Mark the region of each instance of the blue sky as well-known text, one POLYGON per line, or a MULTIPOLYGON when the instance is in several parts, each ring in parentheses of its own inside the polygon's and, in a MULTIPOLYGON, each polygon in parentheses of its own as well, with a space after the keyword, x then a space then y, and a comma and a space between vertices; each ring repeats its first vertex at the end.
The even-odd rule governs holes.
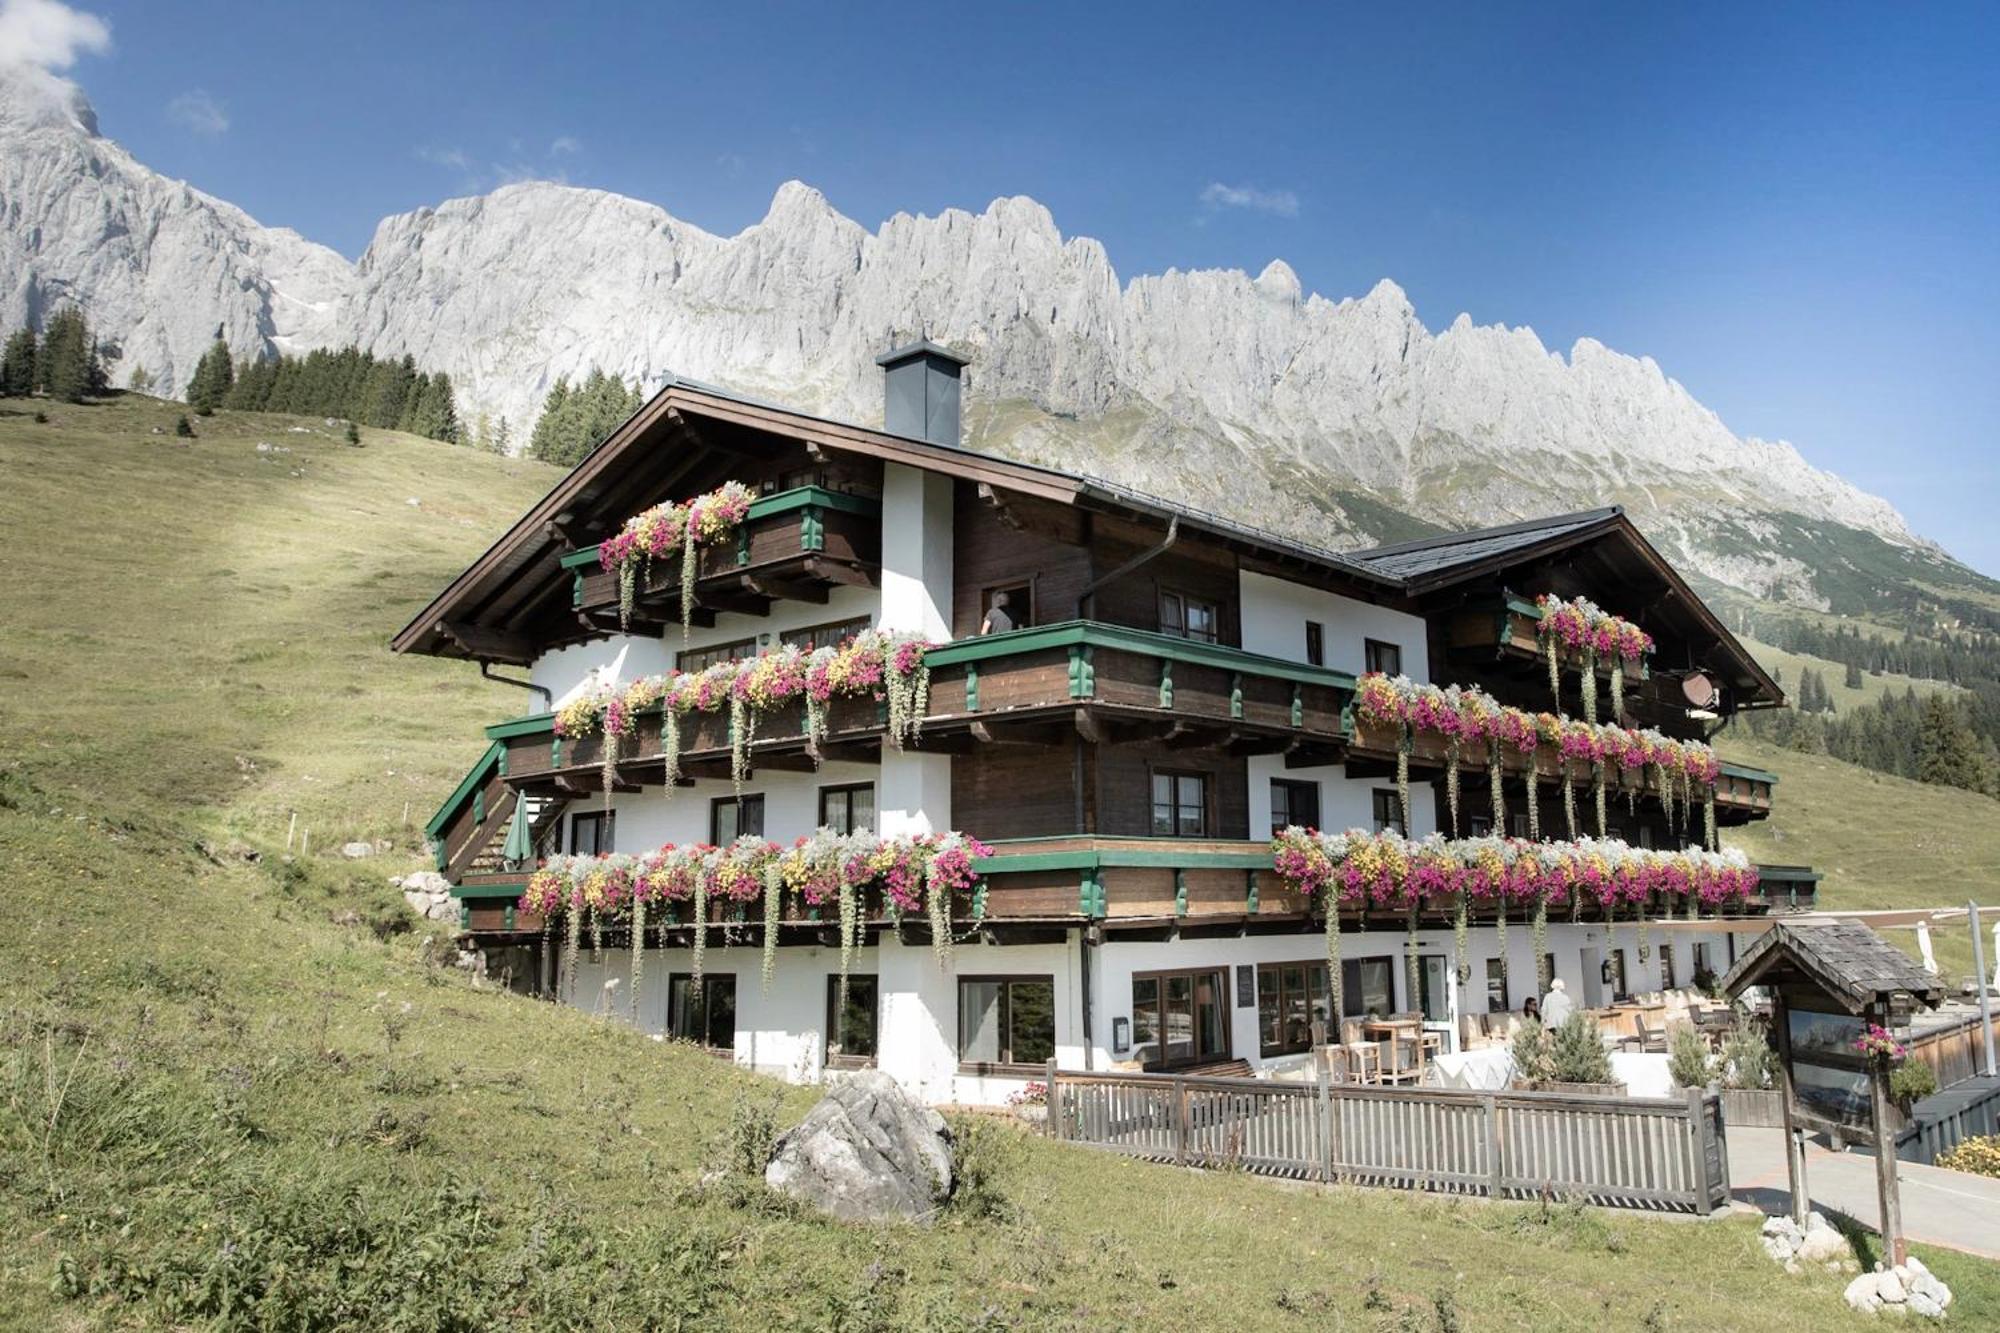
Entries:
POLYGON ((862 223, 1024 193, 1048 205, 1065 231, 1102 239, 1121 274, 1288 260, 1309 289, 1340 298, 1392 276, 1434 329, 1466 311, 1477 321, 1531 326, 1554 349, 1585 335, 1655 359, 1738 432, 1792 440, 1813 460, 1896 502, 1917 527, 1989 574, 2000 568, 2000 168, 2000 6, 1637 6, 1561 3, 1344 7, 860 6, 98 3, 112 46, 70 70, 97 104, 103 128, 150 164, 355 256, 381 216, 530 174, 622 191, 724 234, 757 220, 779 182, 800 177, 862 223))

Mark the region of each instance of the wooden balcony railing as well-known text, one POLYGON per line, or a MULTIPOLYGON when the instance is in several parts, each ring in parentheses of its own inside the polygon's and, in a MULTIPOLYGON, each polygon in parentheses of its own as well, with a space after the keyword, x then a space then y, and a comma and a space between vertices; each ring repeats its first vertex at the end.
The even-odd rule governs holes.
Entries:
MULTIPOLYGON (((1736 824, 1769 816, 1776 775, 1759 769, 1724 762, 1716 789, 1717 817, 1723 824, 1736 824)), ((1589 787, 1595 779, 1591 766, 1578 760, 1565 764, 1555 747, 1544 743, 1526 757, 1510 746, 1501 746, 1502 771, 1509 780, 1524 779, 1531 764, 1543 782, 1554 785, 1566 779, 1576 787, 1589 787)), ((1401 740, 1397 727, 1372 722, 1356 714, 1352 719, 1347 753, 1350 761, 1358 760, 1382 767, 1393 766, 1401 740)), ((1411 766, 1429 774, 1446 768, 1450 748, 1445 738, 1435 733, 1419 731, 1412 738, 1411 766)), ((1651 767, 1627 771, 1614 764, 1608 776, 1609 791, 1620 796, 1628 792, 1657 797, 1657 778, 1651 767)), ((1460 747, 1460 771, 1483 776, 1488 772, 1488 755, 1483 744, 1460 747)))
MULTIPOLYGON (((716 611, 758 611, 780 597, 825 601, 827 588, 837 584, 874 584, 880 576, 880 502, 876 499, 809 485, 756 498, 733 536, 698 548, 695 599, 705 621, 716 611)), ((617 574, 602 569, 596 545, 565 555, 561 563, 573 576, 573 608, 580 613, 615 623, 619 594, 617 574)), ((681 560, 678 553, 643 570, 635 601, 648 625, 677 618, 681 589, 681 560)))

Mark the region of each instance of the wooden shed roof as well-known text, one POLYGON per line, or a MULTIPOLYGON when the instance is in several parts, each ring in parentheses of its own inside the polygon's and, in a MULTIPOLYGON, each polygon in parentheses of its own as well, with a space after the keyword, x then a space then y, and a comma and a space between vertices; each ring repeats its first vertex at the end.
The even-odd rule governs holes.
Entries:
POLYGON ((1778 923, 1766 931, 1741 955, 1720 984, 1733 999, 1750 986, 1805 979, 1844 1004, 1851 1013, 1859 1014, 1904 998, 1934 1008, 1944 999, 1944 989, 1938 980, 1875 931, 1860 922, 1841 920, 1806 924, 1778 923))

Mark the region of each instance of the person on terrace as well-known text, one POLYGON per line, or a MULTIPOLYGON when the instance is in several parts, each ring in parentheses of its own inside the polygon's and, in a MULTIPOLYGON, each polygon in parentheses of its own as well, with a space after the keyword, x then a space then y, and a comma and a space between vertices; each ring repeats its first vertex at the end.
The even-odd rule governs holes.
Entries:
POLYGON ((1551 981, 1548 993, 1541 1002, 1541 1018, 1544 1026, 1552 1029, 1560 1027, 1574 1010, 1574 1003, 1567 993, 1564 981, 1559 977, 1551 981))

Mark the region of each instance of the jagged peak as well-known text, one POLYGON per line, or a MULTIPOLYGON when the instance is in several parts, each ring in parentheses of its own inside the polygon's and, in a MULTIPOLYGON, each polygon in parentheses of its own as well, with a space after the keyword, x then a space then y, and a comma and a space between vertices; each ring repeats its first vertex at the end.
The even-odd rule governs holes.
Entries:
POLYGON ((39 129, 73 130, 92 138, 100 137, 96 111, 79 85, 32 64, 0 62, 0 128, 24 131, 39 129))
POLYGON ((1261 295, 1295 304, 1301 300, 1303 295, 1302 284, 1295 270, 1282 259, 1272 259, 1254 281, 1254 285, 1261 295))

